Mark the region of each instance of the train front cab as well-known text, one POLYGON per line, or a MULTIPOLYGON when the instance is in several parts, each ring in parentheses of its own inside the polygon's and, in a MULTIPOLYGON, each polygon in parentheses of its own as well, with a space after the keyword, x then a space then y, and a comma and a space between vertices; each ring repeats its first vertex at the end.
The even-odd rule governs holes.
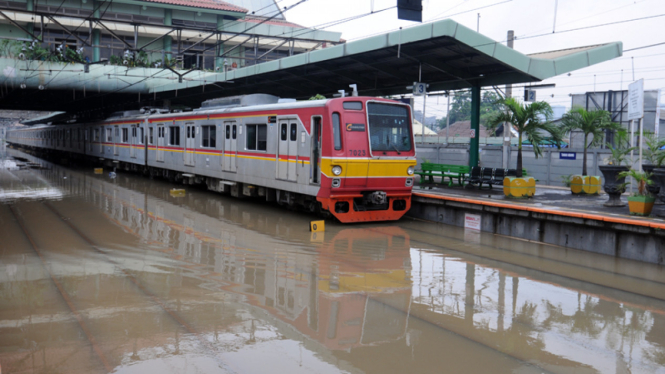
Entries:
POLYGON ((326 141, 322 141, 321 179, 321 188, 317 197, 323 208, 331 213, 342 222, 382 221, 397 220, 407 212, 411 205, 411 192, 413 184, 413 172, 416 164, 415 147, 412 130, 410 106, 390 100, 362 97, 348 97, 329 101, 323 132, 326 141))

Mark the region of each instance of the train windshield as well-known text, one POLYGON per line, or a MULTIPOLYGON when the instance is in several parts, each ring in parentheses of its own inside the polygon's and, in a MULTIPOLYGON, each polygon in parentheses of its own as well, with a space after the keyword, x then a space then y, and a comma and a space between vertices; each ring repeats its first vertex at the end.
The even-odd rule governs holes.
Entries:
POLYGON ((407 108, 401 105, 368 102, 367 107, 369 122, 370 143, 372 151, 398 151, 396 152, 409 151, 412 149, 411 138, 411 125, 407 108))

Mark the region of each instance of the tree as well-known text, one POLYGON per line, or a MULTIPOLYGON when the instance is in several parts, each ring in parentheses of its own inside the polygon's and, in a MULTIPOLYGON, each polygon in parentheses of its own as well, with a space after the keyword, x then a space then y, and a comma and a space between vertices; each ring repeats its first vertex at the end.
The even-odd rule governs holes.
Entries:
POLYGON ((490 135, 490 136, 494 136, 499 125, 500 124, 491 124, 491 119, 498 115, 501 110, 501 107, 498 101, 502 98, 496 93, 491 91, 485 91, 482 96, 480 108, 480 124, 484 126, 490 135))
POLYGON ((470 92, 466 91, 467 92, 456 93, 452 98, 451 106, 449 116, 450 114, 450 124, 460 121, 468 120, 470 118, 471 108, 471 96, 470 92))
MULTIPOLYGON (((490 119, 497 115, 501 108, 499 104, 500 97, 497 93, 490 91, 485 91, 482 96, 480 106, 480 124, 487 128, 492 133, 494 133, 495 129, 488 126, 490 119)), ((471 93, 467 91, 465 92, 458 93, 452 97, 450 112, 450 124, 454 123, 458 121, 463 121, 470 120, 471 114, 471 93)), ((444 125, 440 127, 445 129, 445 122, 443 122, 444 125)))
POLYGON ((442 117, 436 120, 435 127, 440 130, 445 129, 447 126, 447 117, 445 116, 442 117))
POLYGON ((605 130, 617 130, 622 129, 620 125, 612 122, 609 111, 602 110, 588 111, 583 108, 573 108, 562 117, 562 129, 564 133, 568 133, 574 130, 578 130, 584 133, 584 138, 583 167, 582 175, 587 177, 587 149, 592 146, 597 146, 603 143, 605 130), (593 138, 589 141, 589 135, 593 138))
POLYGON ((544 140, 543 132, 550 134, 553 139, 558 145, 562 138, 561 132, 549 121, 553 114, 552 109, 548 103, 544 102, 534 102, 530 104, 523 104, 517 101, 513 98, 503 98, 497 101, 504 109, 498 113, 488 122, 490 126, 496 127, 501 123, 506 122, 512 125, 518 133, 517 177, 522 177, 522 144, 523 136, 526 135, 527 139, 531 142, 536 159, 543 154, 539 144, 544 140))

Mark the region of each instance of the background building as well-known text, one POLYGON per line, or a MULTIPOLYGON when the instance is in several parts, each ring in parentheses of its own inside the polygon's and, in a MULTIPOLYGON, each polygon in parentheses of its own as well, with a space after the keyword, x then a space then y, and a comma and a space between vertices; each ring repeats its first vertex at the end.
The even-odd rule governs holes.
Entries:
POLYGON ((287 21, 283 13, 274 0, 140 0, 19 0, 0 2, 0 56, 47 61, 56 60, 81 60, 85 62, 96 62, 107 59, 111 64, 150 67, 161 67, 165 61, 183 69, 199 68, 210 70, 232 69, 255 64, 330 46, 340 42, 340 33, 310 29, 287 21))

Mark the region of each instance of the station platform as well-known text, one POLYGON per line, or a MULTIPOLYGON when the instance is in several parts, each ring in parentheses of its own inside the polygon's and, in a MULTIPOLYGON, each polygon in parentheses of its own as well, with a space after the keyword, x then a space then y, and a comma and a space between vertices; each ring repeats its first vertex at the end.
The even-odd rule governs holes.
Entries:
POLYGON ((628 192, 622 196, 622 200, 627 204, 623 207, 607 207, 603 205, 609 198, 604 192, 599 195, 573 195, 568 187, 561 187, 537 185, 535 197, 519 199, 506 197, 501 186, 496 186, 492 189, 471 187, 414 187, 413 191, 416 196, 488 206, 555 215, 631 225, 661 229, 665 229, 665 220, 657 215, 661 212, 665 216, 665 205, 655 205, 651 216, 645 217, 630 215, 628 209, 627 200, 628 192))
MULTIPOLYGON (((665 211, 665 205, 656 205, 651 217, 631 216, 627 206, 609 208, 602 204, 609 199, 607 195, 587 196, 573 195, 568 188, 538 185, 535 197, 522 199, 506 198, 500 185, 492 189, 438 186, 421 188, 417 185, 413 190, 412 206, 407 215, 412 218, 451 225, 464 228, 465 234, 475 230, 527 241, 553 245, 564 250, 573 249, 597 253, 614 257, 619 261, 630 260, 665 265, 665 220, 657 214, 665 211)), ((627 203, 627 194, 621 197, 627 203)))

